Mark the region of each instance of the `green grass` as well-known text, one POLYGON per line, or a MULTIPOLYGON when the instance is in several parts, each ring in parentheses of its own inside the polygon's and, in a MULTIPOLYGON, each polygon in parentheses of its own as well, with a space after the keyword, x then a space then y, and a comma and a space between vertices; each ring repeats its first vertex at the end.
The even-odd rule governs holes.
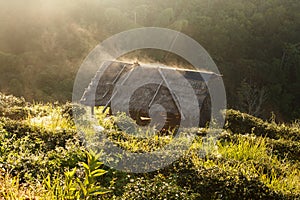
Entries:
POLYGON ((23 122, 26 125, 34 127, 38 129, 42 129, 46 131, 53 132, 64 130, 75 130, 75 127, 70 123, 70 119, 67 118, 62 115, 62 108, 58 106, 55 106, 51 104, 44 105, 40 104, 34 104, 31 109, 36 110, 45 111, 40 114, 38 113, 34 116, 29 115, 23 122))
MULTIPOLYGON (((184 132, 197 135, 189 149, 181 158, 165 168, 151 173, 136 174, 121 172, 103 165, 99 162, 95 153, 87 151, 82 140, 82 135, 76 131, 70 110, 70 104, 63 105, 51 104, 34 104, 30 105, 22 99, 0 94, 0 198, 7 199, 295 199, 300 198, 300 130, 298 120, 290 125, 264 121, 255 117, 232 110, 227 111, 227 121, 226 126, 215 145, 205 145, 202 140, 205 135, 210 135, 210 130, 193 128, 184 132), (203 148, 208 152, 203 158, 203 148)), ((103 132, 112 143, 129 152, 150 152, 160 150, 175 140, 171 135, 155 135, 152 129, 139 129, 131 119, 122 114, 115 116, 107 117, 106 113, 102 114, 101 109, 96 109, 97 123, 105 128, 103 132), (129 134, 119 129, 117 124, 126 124, 130 129, 129 134)), ((97 136, 93 130, 93 125, 86 118, 80 121, 89 138, 97 136)), ((176 140, 176 145, 181 145, 187 140, 182 133, 183 137, 176 140)))
POLYGON ((230 142, 225 144, 219 144, 219 152, 224 159, 229 160, 233 160, 239 162, 233 167, 240 170, 245 174, 249 174, 249 178, 252 176, 257 176, 262 182, 275 191, 279 191, 285 194, 300 193, 300 172, 299 163, 295 164, 286 159, 280 160, 277 156, 273 154, 272 149, 268 148, 266 139, 261 137, 249 136, 239 136, 237 142, 235 143, 230 142))

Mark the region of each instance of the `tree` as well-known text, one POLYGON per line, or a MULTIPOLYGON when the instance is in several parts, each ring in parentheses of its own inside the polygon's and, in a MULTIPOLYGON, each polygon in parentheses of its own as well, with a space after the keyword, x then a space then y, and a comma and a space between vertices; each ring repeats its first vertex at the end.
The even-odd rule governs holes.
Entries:
POLYGON ((237 93, 239 100, 238 108, 242 111, 255 116, 261 116, 264 110, 263 107, 267 99, 267 95, 266 88, 260 88, 258 87, 254 84, 250 85, 245 79, 241 82, 240 88, 239 86, 237 93))

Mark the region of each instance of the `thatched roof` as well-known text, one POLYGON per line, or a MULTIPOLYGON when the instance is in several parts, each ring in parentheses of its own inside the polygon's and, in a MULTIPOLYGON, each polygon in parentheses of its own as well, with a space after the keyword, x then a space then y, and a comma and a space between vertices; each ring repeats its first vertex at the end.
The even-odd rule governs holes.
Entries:
POLYGON ((82 97, 81 102, 82 104, 90 106, 105 106, 107 107, 113 105, 113 108, 118 111, 125 112, 129 111, 133 113, 136 112, 145 116, 149 111, 150 106, 155 104, 162 105, 169 114, 180 115, 181 105, 187 107, 192 106, 195 102, 201 106, 203 101, 208 95, 207 82, 219 76, 216 73, 173 68, 164 66, 140 64, 136 63, 132 64, 122 62, 106 61, 101 66, 92 80, 89 86, 85 91, 82 97), (196 96, 196 98, 191 97, 196 96))

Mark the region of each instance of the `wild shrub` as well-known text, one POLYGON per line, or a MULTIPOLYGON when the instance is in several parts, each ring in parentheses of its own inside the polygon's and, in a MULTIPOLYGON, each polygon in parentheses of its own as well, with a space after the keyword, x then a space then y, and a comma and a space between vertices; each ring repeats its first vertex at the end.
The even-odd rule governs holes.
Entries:
POLYGON ((224 128, 231 130, 231 132, 238 134, 248 134, 252 133, 258 136, 268 137, 272 139, 279 139, 283 138, 289 140, 300 141, 300 130, 296 128, 288 126, 284 124, 279 125, 274 123, 270 123, 263 121, 263 120, 250 115, 233 110, 227 110, 226 115, 226 127, 224 128))
POLYGON ((148 199, 151 200, 162 200, 166 199, 175 200, 180 199, 185 200, 198 199, 202 196, 191 191, 187 188, 177 185, 175 178, 171 176, 167 177, 161 174, 157 174, 153 179, 148 179, 144 177, 136 178, 137 179, 132 179, 130 183, 125 186, 125 191, 122 196, 116 199, 140 200, 148 199))

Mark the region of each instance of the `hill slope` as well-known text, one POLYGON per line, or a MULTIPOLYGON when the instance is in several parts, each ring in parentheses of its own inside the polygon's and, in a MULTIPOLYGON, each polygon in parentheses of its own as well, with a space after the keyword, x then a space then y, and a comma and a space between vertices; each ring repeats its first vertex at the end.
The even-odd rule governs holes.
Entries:
MULTIPOLYGON (((202 139, 210 131, 203 129, 190 129, 198 136, 184 156, 169 166, 156 172, 137 174, 121 172, 102 165, 103 173, 93 176, 92 170, 93 153, 87 151, 83 144, 82 136, 76 131, 72 118, 71 105, 41 104, 30 104, 19 98, 0 94, 0 186, 0 197, 7 199, 64 199, 86 198, 99 199, 293 199, 300 198, 300 124, 286 125, 267 122, 249 115, 232 110, 228 110, 225 128, 218 138, 217 147, 210 150, 205 157, 201 157, 202 139), (90 188, 97 188, 102 192, 93 192, 90 188), (86 166, 91 167, 86 172, 86 166)), ((128 151, 137 152, 147 152, 159 149, 168 143, 172 138, 164 136, 141 139, 118 130, 114 124, 116 120, 126 120, 125 118, 111 117, 104 120, 105 116, 98 114, 100 124, 107 128, 103 132, 117 145, 128 151)))

